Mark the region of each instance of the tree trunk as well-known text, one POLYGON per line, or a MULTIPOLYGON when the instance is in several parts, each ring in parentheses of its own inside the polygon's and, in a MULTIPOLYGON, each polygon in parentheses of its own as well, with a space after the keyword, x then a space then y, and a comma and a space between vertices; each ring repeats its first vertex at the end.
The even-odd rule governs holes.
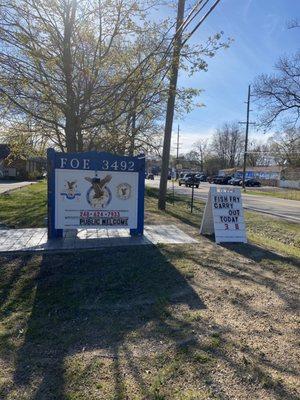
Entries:
POLYGON ((132 156, 134 155, 135 145, 136 126, 136 111, 134 110, 132 114, 132 118, 131 133, 130 140, 129 155, 132 156))
POLYGON ((76 122, 74 116, 68 115, 66 115, 66 128, 65 126, 66 140, 67 152, 69 153, 73 153, 77 151, 76 126, 76 122))
POLYGON ((83 136, 82 131, 79 127, 78 129, 77 134, 77 151, 82 152, 83 150, 83 136))
POLYGON ((166 206, 166 197, 169 167, 170 151, 172 130, 177 84, 180 55, 182 44, 182 31, 180 28, 182 25, 184 17, 185 0, 178 0, 178 6, 176 28, 171 73, 169 88, 164 136, 162 162, 162 166, 160 184, 159 193, 158 208, 161 210, 165 210, 166 206))
POLYGON ((75 94, 73 88, 73 66, 71 46, 71 39, 73 31, 76 13, 77 5, 77 0, 72 0, 70 4, 65 11, 65 24, 64 29, 63 52, 63 64, 65 77, 66 89, 66 96, 67 110, 65 115, 66 119, 65 131, 66 137, 66 142, 67 152, 76 152, 77 148, 77 140, 76 136, 77 124, 77 120, 75 102, 75 94))

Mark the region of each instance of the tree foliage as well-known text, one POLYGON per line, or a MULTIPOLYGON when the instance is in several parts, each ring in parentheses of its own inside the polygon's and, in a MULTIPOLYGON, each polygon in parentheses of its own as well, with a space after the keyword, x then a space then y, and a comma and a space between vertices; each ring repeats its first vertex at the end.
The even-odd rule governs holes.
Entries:
POLYGON ((286 128, 284 131, 278 132, 271 137, 268 142, 270 152, 273 156, 275 161, 280 165, 296 167, 300 167, 300 128, 286 128))
POLYGON ((213 136, 212 141, 213 153, 218 156, 221 162, 222 168, 233 168, 238 165, 239 165, 241 157, 243 151, 244 135, 239 126, 237 122, 226 122, 221 128, 217 129, 213 136))
POLYGON ((289 57, 281 57, 275 66, 277 71, 277 72, 271 75, 265 74, 260 75, 255 81, 253 94, 259 105, 261 112, 260 121, 260 125, 266 129, 268 129, 276 123, 283 123, 291 127, 295 127, 299 125, 300 111, 300 52, 298 52, 294 55, 289 57))
MULTIPOLYGON (((0 39, 2 43, 0 51, 0 105, 6 114, 6 120, 16 122, 31 117, 32 125, 63 151, 79 151, 91 148, 131 154, 135 151, 157 146, 161 132, 160 121, 164 112, 167 93, 167 84, 172 46, 172 35, 173 23, 167 19, 153 19, 153 7, 160 3, 156 0, 38 0, 6 0, 0 4, 0 39)), ((210 37, 204 45, 184 46, 183 66, 191 71, 206 69, 205 58, 212 57, 219 48, 227 46, 227 42, 221 42, 221 33, 210 37)), ((198 90, 180 88, 178 94, 177 111, 190 110, 198 90)))

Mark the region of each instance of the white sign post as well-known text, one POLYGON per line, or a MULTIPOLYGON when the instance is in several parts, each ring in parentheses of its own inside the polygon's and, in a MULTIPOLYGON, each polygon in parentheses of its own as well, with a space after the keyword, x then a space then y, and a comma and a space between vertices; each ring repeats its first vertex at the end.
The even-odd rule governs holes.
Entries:
POLYGON ((238 242, 247 243, 246 232, 243 209, 241 193, 240 189, 236 188, 221 187, 211 186, 209 192, 208 197, 200 229, 200 233, 209 235, 214 234, 216 243, 227 242, 238 242))

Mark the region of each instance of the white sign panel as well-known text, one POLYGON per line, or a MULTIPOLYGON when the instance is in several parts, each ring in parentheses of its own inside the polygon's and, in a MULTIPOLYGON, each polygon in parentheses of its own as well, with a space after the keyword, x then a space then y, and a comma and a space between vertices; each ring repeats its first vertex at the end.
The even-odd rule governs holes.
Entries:
POLYGON ((99 171, 96 173, 91 170, 55 169, 55 190, 56 196, 55 203, 55 229, 92 228, 100 227, 104 228, 118 228, 137 229, 137 223, 138 181, 139 177, 139 172, 99 171))
POLYGON ((209 234, 207 235, 215 234, 215 239, 216 243, 227 242, 241 242, 246 243, 247 241, 241 193, 240 189, 236 188, 221 187, 211 186, 209 192, 200 230, 200 234, 209 234))

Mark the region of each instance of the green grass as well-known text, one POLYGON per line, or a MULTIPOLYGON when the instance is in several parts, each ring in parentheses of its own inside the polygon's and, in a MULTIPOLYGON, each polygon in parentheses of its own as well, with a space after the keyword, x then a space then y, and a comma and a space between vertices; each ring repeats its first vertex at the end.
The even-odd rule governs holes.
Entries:
POLYGON ((196 393, 200 393, 194 383, 208 374, 215 357, 212 352, 214 338, 210 338, 212 347, 187 342, 184 346, 177 347, 174 343, 189 341, 201 321, 189 321, 177 314, 174 304, 187 304, 200 310, 204 305, 187 280, 160 249, 150 246, 127 249, 101 250, 101 258, 98 252, 73 254, 14 257, 0 258, 3 267, 0 282, 1 295, 0 342, 0 356, 7 362, 15 354, 14 376, 10 378, 8 370, 1 370, 0 375, 0 397, 10 399, 53 399, 156 399, 160 398, 173 399, 172 393, 178 391, 177 379, 186 374, 185 384, 196 393), (206 371, 197 371, 198 365, 206 364, 206 371), (171 300, 181 293, 176 302, 171 300))
MULTIPOLYGON (((198 234, 204 203, 195 201, 195 212, 191 215, 187 198, 176 196, 174 205, 168 202, 166 214, 157 210, 157 189, 147 189, 146 204, 146 217, 148 222, 177 224, 199 240, 196 244, 182 245, 125 247, 57 254, 36 254, 0 256, 0 398, 8 400, 49 400, 53 399, 72 400, 207 400, 227 398, 247 399, 250 392, 253 398, 286 398, 294 400, 298 397, 295 388, 297 384, 297 358, 293 356, 296 324, 295 313, 298 296, 296 253, 299 249, 299 232, 297 224, 276 220, 254 213, 246 213, 248 233, 252 243, 246 245, 218 246, 198 234), (262 349, 270 358, 261 356, 262 349), (267 340, 260 332, 267 332, 267 340), (283 256, 273 250, 281 250, 283 256)), ((41 225, 45 215, 45 183, 41 183, 1 198, 1 205, 8 205, 9 224, 19 226, 41 225), (24 219, 21 203, 27 205, 28 213, 24 219), (16 197, 15 206, 10 202, 16 197)))
POLYGON ((44 180, 35 184, 20 189, 14 190, 6 194, 0 194, 0 225, 3 224, 9 227, 21 228, 34 227, 44 227, 47 210, 46 183, 44 180))
MULTIPOLYGON (((294 257, 300 257, 300 224, 264 215, 260 213, 245 211, 245 217, 247 233, 248 238, 252 243, 257 244, 267 249, 271 249, 294 257)), ((205 203, 196 199, 193 215, 190 211, 190 200, 185 196, 176 195, 174 204, 172 204, 171 194, 168 194, 168 199, 166 213, 157 210, 157 202, 158 190, 154 188, 147 188, 146 204, 146 208, 151 211, 153 215, 157 215, 159 219, 163 218, 165 214, 171 216, 192 227, 199 229, 204 210, 205 203)))
POLYGON ((300 190, 285 189, 279 190, 264 190, 266 189, 260 190, 256 190, 248 189, 247 188, 246 193, 250 195, 258 195, 269 196, 283 199, 294 200, 300 201, 300 190))
MULTIPOLYGON (((46 191, 46 182, 45 181, 17 190, 13 191, 7 195, 0 195, 0 223, 10 227, 22 228, 33 227, 44 227, 47 208, 46 191)), ((245 215, 248 237, 252 242, 283 253, 294 256, 300 256, 300 228, 299 224, 271 217, 258 213, 246 211, 245 215)), ((174 204, 172 204, 172 198, 169 192, 167 199, 167 207, 166 214, 157 210, 157 202, 158 190, 154 188, 146 188, 146 211, 152 214, 148 222, 158 222, 158 219, 162 220, 166 220, 170 217, 174 218, 187 225, 194 228, 199 229, 205 203, 195 199, 193 215, 190 211, 190 200, 186 196, 176 195, 174 204)))

